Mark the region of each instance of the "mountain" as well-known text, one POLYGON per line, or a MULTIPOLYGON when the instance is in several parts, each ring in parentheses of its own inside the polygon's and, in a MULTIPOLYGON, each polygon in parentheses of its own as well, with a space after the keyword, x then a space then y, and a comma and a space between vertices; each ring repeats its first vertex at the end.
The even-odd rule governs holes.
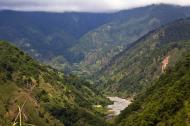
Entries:
POLYGON ((175 65, 176 61, 180 59, 181 55, 186 51, 190 51, 190 19, 182 19, 171 23, 151 32, 135 42, 131 44, 122 52, 117 55, 99 72, 96 74, 100 77, 99 88, 104 90, 104 92, 108 92, 123 95, 127 95, 125 94, 132 95, 138 93, 143 90, 152 85, 152 81, 158 78, 164 71, 166 69, 175 65))
POLYGON ((178 19, 188 17, 190 14, 190 8, 188 7, 175 6, 171 5, 160 4, 156 5, 152 5, 133 9, 119 12, 116 15, 113 20, 89 32, 83 36, 80 40, 71 50, 74 52, 84 53, 84 59, 79 63, 77 67, 79 66, 79 71, 84 72, 81 74, 92 74, 96 72, 101 69, 104 65, 108 63, 111 58, 126 48, 127 45, 134 42, 149 32, 161 26, 178 19))
POLYGON ((138 95, 135 100, 128 108, 123 111, 121 115, 117 118, 116 125, 121 126, 189 126, 190 124, 189 120, 190 116, 189 117, 190 109, 189 111, 190 105, 190 91, 189 93, 190 87, 190 52, 185 52, 179 62, 177 63, 175 67, 172 67, 166 70, 154 84, 155 85, 148 89, 145 93, 138 95))
POLYGON ((13 43, 28 53, 33 57, 37 59, 46 63, 56 64, 58 62, 61 68, 61 64, 67 64, 80 61, 84 56, 81 54, 76 54, 69 51, 69 49, 76 44, 79 38, 89 31, 106 23, 112 18, 112 14, 96 13, 77 13, 73 12, 63 13, 59 13, 37 12, 30 12, 8 11, 0 11, 0 39, 9 41, 13 43))
POLYGON ((8 42, 0 41, 0 123, 2 126, 13 125, 14 120, 17 118, 18 110, 18 105, 22 110, 22 120, 23 125, 28 124, 32 124, 38 126, 88 126, 107 126, 103 118, 104 114, 96 109, 94 106, 97 105, 102 105, 102 108, 110 102, 107 99, 94 90, 91 84, 75 76, 67 76, 60 72, 48 66, 40 64, 14 46, 7 43, 8 42))
POLYGON ((36 12, 3 11, 0 11, 0 39, 10 41, 29 54, 34 58, 52 66, 57 69, 67 72, 71 71, 75 74, 82 75, 92 75, 103 67, 115 55, 122 51, 128 44, 132 43, 150 31, 162 25, 180 18, 184 18, 190 15, 190 7, 175 6, 173 5, 157 4, 159 5, 153 5, 112 13, 78 13, 74 12, 60 13, 36 12))
MULTIPOLYGON (((22 122, 22 125, 51 126, 110 126, 108 125, 119 126, 186 126, 190 125, 189 109, 190 105, 189 93, 190 71, 190 17, 190 7, 186 7, 162 4, 157 5, 152 5, 114 13, 107 14, 99 13, 74 13, 76 12, 62 13, 32 12, 0 11, 0 39, 8 40, 13 42, 0 41, 0 125, 11 125, 15 126, 22 122), (117 117, 112 118, 113 113, 106 108, 110 102, 104 95, 109 96, 117 95, 121 97, 130 97, 132 104, 128 107, 117 117), (69 72, 72 70, 72 74, 67 74, 56 69, 60 69, 69 72), (84 75, 90 82, 81 77, 76 75, 84 75)), ((120 110, 120 105, 118 104, 115 109, 120 110)))

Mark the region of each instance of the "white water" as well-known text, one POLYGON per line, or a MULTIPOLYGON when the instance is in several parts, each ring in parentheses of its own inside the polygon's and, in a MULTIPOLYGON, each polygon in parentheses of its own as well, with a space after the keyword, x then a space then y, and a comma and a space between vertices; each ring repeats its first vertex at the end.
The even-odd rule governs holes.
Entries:
POLYGON ((108 97, 110 100, 114 102, 114 104, 110 105, 108 105, 109 112, 110 111, 114 113, 107 116, 114 116, 119 115, 121 111, 125 109, 127 107, 128 107, 129 104, 131 104, 131 100, 127 99, 123 99, 118 97, 108 97))

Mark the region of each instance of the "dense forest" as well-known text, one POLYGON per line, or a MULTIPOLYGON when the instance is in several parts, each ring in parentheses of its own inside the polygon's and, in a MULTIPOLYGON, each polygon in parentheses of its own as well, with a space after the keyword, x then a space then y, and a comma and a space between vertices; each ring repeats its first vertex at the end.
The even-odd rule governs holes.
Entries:
POLYGON ((189 52, 185 52, 187 53, 184 53, 181 59, 177 63, 175 66, 167 69, 164 74, 161 75, 159 79, 155 81, 154 86, 150 87, 145 93, 139 94, 131 105, 125 110, 122 113, 116 120, 116 124, 120 126, 175 126, 188 126, 190 123, 189 124, 190 115, 189 117, 190 109, 190 100, 189 98, 190 94, 189 89, 190 91, 190 56, 189 52))

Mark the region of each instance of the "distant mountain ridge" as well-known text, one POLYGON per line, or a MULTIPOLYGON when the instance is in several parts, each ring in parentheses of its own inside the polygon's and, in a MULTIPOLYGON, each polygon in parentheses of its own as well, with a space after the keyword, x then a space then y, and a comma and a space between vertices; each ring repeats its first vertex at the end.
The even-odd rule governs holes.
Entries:
POLYGON ((79 54, 76 55, 70 52, 68 49, 75 45, 80 37, 84 34, 93 29, 107 22, 111 19, 112 14, 85 13, 57 13, 35 12, 28 12, 6 11, 0 11, 0 39, 10 41, 27 52, 34 57, 42 61, 50 62, 54 58, 58 57, 60 63, 64 63, 71 62, 69 63, 80 61, 83 56, 79 54))
POLYGON ((7 10, 3 10, 1 12, 0 10, 1 21, 1 26, 2 24, 3 23, 8 25, 8 24, 13 26, 20 25, 25 25, 21 23, 30 23, 37 26, 43 30, 48 30, 44 32, 49 32, 53 29, 58 29, 59 31, 61 27, 62 29, 62 30, 66 32, 75 38, 79 38, 92 29, 93 29, 109 21, 113 15, 114 14, 104 13, 91 13, 67 12, 63 13, 47 12, 31 12, 15 11, 7 10), (11 24, 11 23, 15 23, 16 24, 11 24))
POLYGON ((162 25, 173 21, 180 18, 187 18, 190 14, 190 8, 186 7, 162 4, 157 5, 153 5, 112 13, 77 13, 73 12, 63 13, 34 12, 1 11, 0 12, 0 39, 6 40, 10 41, 28 53, 33 57, 50 65, 59 70, 71 71, 79 75, 91 75, 98 71, 106 64, 107 64, 112 57, 122 51, 128 44, 132 43, 150 31, 162 25))

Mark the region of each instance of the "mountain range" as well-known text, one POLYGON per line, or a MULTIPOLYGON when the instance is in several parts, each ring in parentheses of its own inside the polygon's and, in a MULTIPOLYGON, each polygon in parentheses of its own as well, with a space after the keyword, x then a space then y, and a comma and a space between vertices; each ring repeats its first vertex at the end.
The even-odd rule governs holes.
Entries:
POLYGON ((98 71, 106 64, 107 64, 112 57, 123 50, 128 44, 132 43, 149 32, 161 26, 177 19, 184 18, 189 16, 190 8, 188 7, 161 4, 159 5, 152 5, 144 7, 112 13, 78 13, 74 12, 62 13, 29 12, 5 11, 0 11, 0 39, 10 41, 28 53, 36 59, 52 66, 57 69, 77 74, 87 76, 98 71))
POLYGON ((4 126, 11 125, 16 126, 22 122, 22 126, 28 125, 45 126, 186 126, 190 125, 190 103, 189 94, 190 85, 190 7, 186 7, 174 5, 158 4, 111 13, 83 13, 73 12, 61 13, 39 12, 0 11, 0 116, 0 125, 4 126), (107 106, 113 103, 106 96, 117 96, 131 100, 131 104, 118 115, 112 118, 108 117, 110 113, 107 106))

